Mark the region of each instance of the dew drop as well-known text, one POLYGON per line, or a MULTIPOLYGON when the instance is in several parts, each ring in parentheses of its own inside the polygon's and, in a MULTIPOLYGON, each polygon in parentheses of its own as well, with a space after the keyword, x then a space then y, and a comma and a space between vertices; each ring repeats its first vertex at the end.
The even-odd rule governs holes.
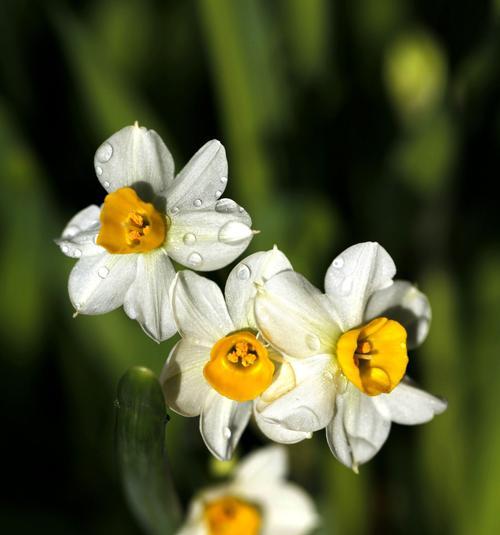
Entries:
POLYGON ((183 237, 183 240, 184 244, 189 245, 193 245, 196 241, 196 237, 194 234, 190 233, 186 233, 183 237))
POLYGON ((246 225, 238 221, 230 221, 221 227, 218 237, 219 241, 223 243, 230 244, 237 244, 248 239, 252 234, 252 230, 246 225))
POLYGON ((177 214, 179 212, 179 208, 175 206, 176 207, 173 207, 170 211, 171 214, 177 214))
POLYGON ((202 200, 200 199, 195 199, 193 203, 195 207, 201 207, 202 205, 202 200))
POLYGON ((107 142, 103 143, 98 149, 96 153, 96 159, 101 162, 104 163, 108 162, 111 158, 113 154, 113 147, 107 142))
POLYGON ((109 270, 107 267, 103 266, 98 269, 98 276, 103 279, 104 279, 108 276, 109 272, 109 270))
POLYGON ((77 248, 75 248, 72 253, 72 256, 76 258, 80 258, 82 254, 81 250, 77 248))
POLYGON ((104 181, 103 184, 105 188, 109 188, 110 186, 110 185, 109 181, 104 181))
POLYGON ((217 199, 219 199, 222 194, 222 191, 218 190, 215 193, 216 200, 217 199))
POLYGON ((343 258, 339 256, 340 257, 335 258, 332 264, 333 266, 334 267, 338 269, 342 268, 344 266, 344 262, 343 258))
POLYGON ((311 333, 306 335, 306 344, 310 350, 314 351, 318 351, 320 347, 320 341, 317 335, 311 333))
POLYGON ((70 238, 74 236, 79 232, 79 228, 75 226, 69 226, 71 227, 67 227, 64 231, 63 236, 67 238, 70 238))
POLYGON ((223 431, 223 435, 225 439, 230 439, 232 435, 232 432, 230 428, 228 427, 224 427, 223 431))
POLYGON ((66 245, 62 245, 61 247, 61 251, 65 254, 67 254, 69 250, 68 246, 66 245))
POLYGON ((241 264, 238 269, 237 272, 237 278, 244 281, 249 279, 251 275, 251 271, 249 267, 245 264, 241 264))
POLYGON ((96 166, 95 170, 97 175, 97 176, 101 176, 103 173, 103 171, 101 167, 100 166, 96 166))
POLYGON ((187 260, 188 264, 193 267, 195 267, 199 266, 202 262, 203 261, 202 257, 199 253, 195 252, 194 252, 189 255, 189 256, 187 260))
POLYGON ((221 183, 226 184, 228 180, 228 178, 226 177, 221 177, 220 180, 221 183))
POLYGON ((220 213, 232 213, 236 211, 238 207, 238 206, 233 200, 229 199, 222 199, 218 201, 217 201, 215 205, 215 210, 220 213))
POLYGON ((239 208, 239 212, 242 213, 245 211, 243 207, 240 206, 239 208))

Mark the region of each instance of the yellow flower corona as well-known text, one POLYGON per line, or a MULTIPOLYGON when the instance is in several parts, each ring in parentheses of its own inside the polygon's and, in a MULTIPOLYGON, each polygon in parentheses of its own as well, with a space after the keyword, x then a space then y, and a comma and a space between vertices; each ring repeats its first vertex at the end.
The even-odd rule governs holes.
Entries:
POLYGON ((262 343, 257 340, 254 334, 248 331, 241 331, 225 337, 217 341, 212 348, 210 355, 210 360, 205 366, 203 371, 206 381, 220 394, 235 401, 243 402, 254 399, 270 386, 274 373, 274 364, 270 359, 267 350, 262 343))
POLYGON ((256 506, 235 497, 227 496, 205 504, 204 517, 209 535, 258 535, 260 532, 262 521, 261 513, 256 506))
POLYGON ((156 210, 152 204, 142 201, 132 188, 123 187, 107 195, 100 213, 101 228, 97 238, 96 243, 106 249, 109 253, 116 254, 145 253, 153 250, 159 247, 164 243, 167 231, 165 216, 156 210))
POLYGON ((357 387, 364 393, 370 396, 391 392, 401 381, 405 373, 408 362, 406 343, 407 333, 403 326, 397 322, 380 316, 360 328, 353 329, 343 334, 337 342, 337 359, 344 375, 357 387))

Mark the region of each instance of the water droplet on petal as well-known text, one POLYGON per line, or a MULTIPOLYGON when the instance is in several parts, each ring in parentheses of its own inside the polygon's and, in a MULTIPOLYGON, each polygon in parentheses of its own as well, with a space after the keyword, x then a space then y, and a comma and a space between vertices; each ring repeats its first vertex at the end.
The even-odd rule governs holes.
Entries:
POLYGON ((103 171, 101 167, 100 166, 96 166, 95 170, 97 175, 97 176, 101 176, 103 173, 103 171))
POLYGON ((246 240, 252 235, 252 230, 246 225, 238 221, 230 221, 221 227, 219 233, 218 238, 222 243, 231 244, 236 244, 246 240))
POLYGON ((74 236, 79 232, 79 228, 75 226, 69 226, 71 227, 67 227, 64 231, 64 237, 65 237, 69 238, 74 236))
POLYGON ((109 188, 110 186, 110 185, 109 181, 105 181, 104 180, 103 185, 105 188, 109 188))
POLYGON ((238 206, 233 200, 229 199, 222 199, 218 201, 217 201, 215 205, 215 210, 220 213, 232 213, 236 211, 238 207, 238 206))
POLYGON ((220 180, 221 183, 226 184, 228 180, 228 178, 226 177, 221 177, 220 180))
POLYGON ((317 335, 311 333, 306 335, 306 344, 309 349, 313 351, 318 351, 320 348, 320 340, 317 335))
POLYGON ((190 233, 186 233, 183 237, 183 240, 184 244, 189 245, 191 245, 195 243, 196 241, 196 237, 194 234, 190 233))
POLYGON ((113 154, 113 147, 107 142, 103 143, 98 149, 96 153, 96 159, 101 162, 104 163, 108 162, 111 158, 113 154))
POLYGON ((62 245, 61 247, 61 251, 65 254, 67 254, 69 250, 68 246, 66 245, 62 245))
POLYGON ((173 207, 170 211, 171 214, 177 214, 179 212, 179 208, 175 206, 176 207, 173 207))
POLYGON ((195 252, 194 252, 189 255, 189 256, 187 260, 188 264, 193 267, 197 267, 197 266, 201 265, 202 261, 203 261, 202 257, 199 253, 195 252))
POLYGON ((239 212, 242 213, 245 211, 243 207, 240 206, 239 208, 239 212))
POLYGON ((109 270, 107 267, 103 266, 98 269, 98 276, 103 279, 104 279, 108 276, 109 272, 109 270))
POLYGON ((193 203, 195 207, 201 207, 202 205, 202 200, 200 199, 195 199, 193 203))
POLYGON ((218 190, 215 192, 215 196, 217 200, 222 194, 222 191, 218 190))
POLYGON ((223 431, 223 435, 225 439, 229 440, 231 438, 232 434, 232 432, 230 428, 228 427, 224 427, 223 431))
POLYGON ((251 271, 249 267, 245 264, 242 264, 238 267, 237 272, 237 278, 244 281, 249 279, 251 275, 251 271))
POLYGON ((342 257, 340 256, 336 258, 335 258, 332 264, 333 266, 334 267, 338 269, 342 268, 344 265, 344 261, 342 257))
POLYGON ((76 258, 80 258, 82 254, 81 250, 77 248, 76 247, 73 251, 73 252, 72 256, 76 258))

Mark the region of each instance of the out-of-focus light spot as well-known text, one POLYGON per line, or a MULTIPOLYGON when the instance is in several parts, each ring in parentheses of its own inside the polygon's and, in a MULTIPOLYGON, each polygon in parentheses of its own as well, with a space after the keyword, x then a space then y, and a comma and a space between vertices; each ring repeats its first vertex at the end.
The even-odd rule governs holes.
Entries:
POLYGON ((390 45, 385 55, 384 70, 384 75, 386 87, 393 104, 403 119, 412 119, 432 111, 440 101, 446 85, 446 60, 443 50, 433 37, 423 32, 407 33, 399 37, 390 45))

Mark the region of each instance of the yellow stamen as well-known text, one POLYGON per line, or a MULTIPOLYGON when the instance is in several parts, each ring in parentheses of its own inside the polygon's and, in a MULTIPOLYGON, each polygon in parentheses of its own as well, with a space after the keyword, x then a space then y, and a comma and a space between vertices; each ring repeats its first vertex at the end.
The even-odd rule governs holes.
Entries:
POLYGON ((132 188, 125 187, 117 190, 107 195, 100 213, 101 228, 96 242, 109 252, 115 254, 144 253, 160 247, 164 243, 167 230, 165 216, 158 212, 151 203, 147 203, 141 200, 132 188))
POLYGON ((259 535, 262 523, 262 517, 260 511, 256 506, 238 498, 230 496, 226 496, 205 504, 204 512, 204 519, 209 535, 259 535))
POLYGON ((269 358, 267 349, 256 339, 255 335, 247 331, 241 331, 225 337, 217 341, 212 348, 210 355, 210 361, 205 365, 203 373, 208 383, 222 395, 239 402, 248 401, 256 398, 271 384, 274 372, 274 364, 269 358))
POLYGON ((408 362, 406 343, 407 333, 403 326, 395 321, 380 317, 359 328, 348 331, 341 336, 337 344, 337 358, 342 371, 347 378, 364 393, 371 396, 389 392, 395 388, 404 376, 408 362))

